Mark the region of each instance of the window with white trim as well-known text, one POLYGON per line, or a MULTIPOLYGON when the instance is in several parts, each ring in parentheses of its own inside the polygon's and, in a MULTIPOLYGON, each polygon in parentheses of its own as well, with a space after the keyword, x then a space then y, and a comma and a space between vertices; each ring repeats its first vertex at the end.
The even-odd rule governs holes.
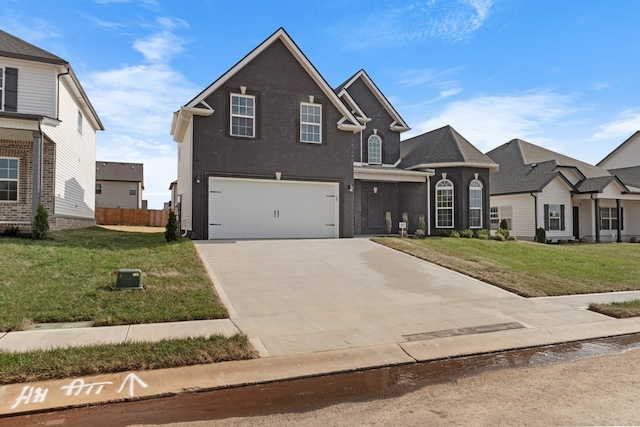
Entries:
POLYGON ((368 137, 368 164, 382 164, 382 139, 376 134, 374 134, 368 137))
POLYGON ((490 207, 490 228, 493 230, 498 230, 501 222, 505 219, 507 221, 508 229, 512 230, 512 206, 502 206, 500 207, 490 207))
POLYGON ((322 111, 322 106, 319 104, 303 103, 300 104, 300 141, 307 143, 315 143, 319 144, 322 143, 321 133, 322 131, 321 125, 322 111))
POLYGON ((77 120, 78 132, 81 136, 82 135, 83 117, 81 112, 79 110, 78 112, 78 116, 77 120))
POLYGON ((561 230, 561 205, 551 204, 548 207, 548 220, 549 230, 561 230))
POLYGON ((102 184, 100 183, 96 183, 95 192, 96 195, 101 195, 102 193, 102 184))
POLYGON ((469 186, 469 228, 482 228, 482 194, 483 188, 482 183, 478 180, 472 180, 469 186))
POLYGON ((454 188, 453 184, 450 180, 444 179, 436 183, 436 228, 453 228, 454 224, 454 188))
POLYGON ((0 202, 9 201, 17 201, 18 199, 19 159, 15 158, 0 158, 0 202))
POLYGON ((600 230, 617 230, 618 224, 617 208, 613 207, 600 207, 600 230))
POLYGON ((235 136, 251 138, 255 136, 255 96, 236 94, 231 94, 231 106, 230 135, 235 136))
POLYGON ((129 189, 129 195, 133 195, 133 196, 137 195, 137 185, 133 184, 130 184, 129 189))

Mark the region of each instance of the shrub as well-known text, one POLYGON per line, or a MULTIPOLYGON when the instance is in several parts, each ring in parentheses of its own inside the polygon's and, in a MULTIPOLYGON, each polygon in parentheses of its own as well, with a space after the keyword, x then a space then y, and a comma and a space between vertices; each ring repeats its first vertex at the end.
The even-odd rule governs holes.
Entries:
POLYGON ((460 234, 459 232, 454 230, 454 231, 451 232, 449 236, 450 237, 456 238, 460 238, 460 234))
POLYGON ((409 227, 409 220, 408 215, 405 211, 403 214, 402 212, 402 222, 405 222, 407 225, 407 230, 409 227))
POLYGON ((460 232, 460 236, 464 238, 472 238, 474 233, 473 230, 469 229, 465 229, 460 232))
POLYGON ((2 234, 3 236, 12 237, 17 237, 19 233, 19 227, 11 225, 8 225, 4 230, 2 234))
POLYGON ((496 231, 496 235, 500 235, 504 238, 503 240, 508 238, 510 234, 508 230, 503 228, 500 228, 500 229, 496 231))
POLYGON ((392 226, 392 221, 391 212, 387 211, 385 215, 385 219, 387 234, 387 236, 389 236, 391 232, 392 226))
POLYGON ((499 241, 504 241, 505 239, 504 235, 496 232, 496 233, 493 237, 494 240, 499 241))
POLYGON ((439 229, 439 233, 441 237, 450 237, 452 233, 451 232, 451 231, 445 229, 441 229, 440 231, 439 229))
POLYGON ((546 243, 546 233, 544 229, 544 228, 541 227, 536 230, 536 232, 535 241, 539 243, 546 243))
POLYGON ((509 235, 506 240, 511 241, 517 241, 517 237, 514 235, 509 235))
POLYGON ((485 240, 489 238, 490 234, 488 230, 484 229, 482 229, 477 231, 477 238, 485 240))
POLYGON ((417 238, 421 238, 421 239, 425 237, 426 235, 425 231, 422 229, 416 229, 414 236, 417 238))
POLYGON ((178 240, 178 229, 176 216, 174 212, 170 210, 169 214, 168 221, 166 225, 165 238, 167 242, 174 241, 178 240))
POLYGON ((418 219, 418 229, 425 230, 426 230, 425 216, 424 215, 420 215, 418 219))
POLYGON ((499 227, 501 229, 509 230, 508 221, 506 219, 502 219, 500 222, 499 227))
POLYGON ((630 237, 629 242, 632 243, 636 243, 637 239, 635 236, 631 236, 633 237, 630 237))
POLYGON ((33 219, 32 226, 32 238, 40 240, 45 238, 49 230, 48 218, 48 214, 41 202, 37 208, 37 212, 33 219))

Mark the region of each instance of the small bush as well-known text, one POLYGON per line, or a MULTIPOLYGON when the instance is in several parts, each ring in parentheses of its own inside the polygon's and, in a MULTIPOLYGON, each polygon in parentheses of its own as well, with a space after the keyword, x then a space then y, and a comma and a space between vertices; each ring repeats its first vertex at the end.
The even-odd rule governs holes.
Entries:
POLYGON ((472 238, 474 233, 473 230, 469 229, 465 229, 460 232, 460 236, 464 238, 472 238))
POLYGON ((504 241, 505 239, 504 235, 496 232, 496 233, 493 237, 494 240, 499 241, 504 241))
POLYGON ((501 229, 509 230, 508 221, 506 219, 502 219, 500 222, 499 227, 501 229))
POLYGON ((635 236, 631 236, 633 237, 630 237, 629 242, 631 243, 635 243, 637 242, 637 238, 635 236))
POLYGON ((402 212, 402 222, 405 222, 407 225, 407 230, 409 227, 409 220, 408 215, 405 211, 403 214, 402 212))
POLYGON ((422 229, 417 229, 414 234, 415 237, 421 239, 425 237, 426 235, 425 231, 422 229))
POLYGON ((37 212, 33 219, 32 226, 32 238, 40 240, 45 239, 49 230, 48 218, 48 214, 41 202, 37 208, 37 212))
POLYGON ((424 215, 420 215, 418 219, 418 229, 425 230, 426 230, 425 216, 424 215))
POLYGON ((174 241, 178 240, 178 229, 176 216, 174 212, 170 210, 169 214, 168 221, 166 225, 165 238, 167 242, 174 241))
POLYGON ((514 235, 509 235, 506 240, 511 241, 517 241, 517 237, 514 235))
POLYGON ((439 233, 441 237, 450 237, 451 235, 451 231, 445 229, 441 229, 440 231, 439 229, 439 233))
POLYGON ((500 229, 496 231, 496 235, 502 235, 503 238, 506 239, 508 238, 510 234, 508 230, 503 228, 500 228, 500 229))
POLYGON ((484 240, 488 239, 490 235, 490 234, 489 230, 485 229, 482 229, 477 231, 477 238, 484 240))
POLYGON ((536 232, 535 241, 539 243, 544 243, 547 241, 546 237, 546 233, 544 229, 544 228, 541 227, 536 230, 536 232))
POLYGON ((449 236, 450 237, 456 238, 460 238, 460 234, 459 232, 454 230, 454 231, 451 232, 449 236))
POLYGON ((390 235, 392 227, 392 221, 391 212, 387 211, 385 215, 385 220, 387 235, 388 236, 390 235))
POLYGON ((8 225, 4 230, 2 234, 3 236, 12 237, 17 237, 19 233, 19 227, 11 225, 8 225))

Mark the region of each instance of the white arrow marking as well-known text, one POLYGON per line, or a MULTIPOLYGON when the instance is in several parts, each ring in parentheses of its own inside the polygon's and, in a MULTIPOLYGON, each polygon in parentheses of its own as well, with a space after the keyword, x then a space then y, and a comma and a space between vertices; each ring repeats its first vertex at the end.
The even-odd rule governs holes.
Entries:
POLYGON ((131 373, 127 375, 127 376, 124 380, 117 393, 121 393, 124 389, 128 381, 129 385, 129 394, 132 398, 135 395, 134 390, 135 384, 136 382, 141 386, 145 388, 149 386, 145 383, 138 377, 133 373, 131 373))

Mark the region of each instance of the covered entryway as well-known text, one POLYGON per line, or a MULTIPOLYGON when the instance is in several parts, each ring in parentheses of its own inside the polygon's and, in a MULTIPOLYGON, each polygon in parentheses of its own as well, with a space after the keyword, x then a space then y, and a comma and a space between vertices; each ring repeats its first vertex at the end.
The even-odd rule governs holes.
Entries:
POLYGON ((258 239, 281 238, 339 238, 339 188, 337 183, 300 181, 279 181, 252 179, 209 177, 209 239, 258 239))

